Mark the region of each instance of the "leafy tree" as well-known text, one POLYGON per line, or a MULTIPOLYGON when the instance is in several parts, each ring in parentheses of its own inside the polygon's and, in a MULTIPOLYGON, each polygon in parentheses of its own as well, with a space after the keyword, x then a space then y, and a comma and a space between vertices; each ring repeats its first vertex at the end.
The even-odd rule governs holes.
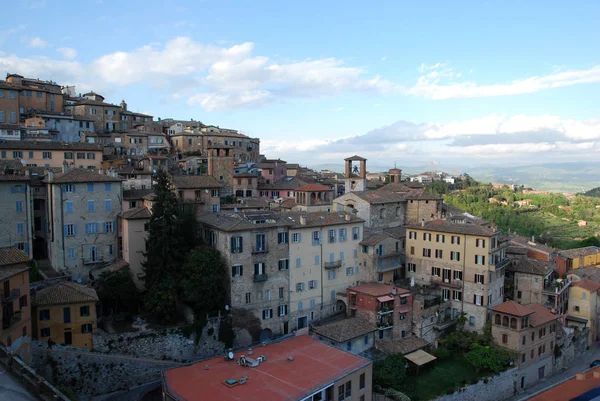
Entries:
POLYGON ((152 209, 152 214, 149 224, 147 244, 146 260, 143 265, 145 273, 145 283, 147 291, 146 308, 161 323, 172 321, 175 315, 176 303, 178 298, 179 284, 183 274, 182 267, 185 263, 189 240, 182 229, 184 220, 181 207, 175 195, 170 188, 170 181, 166 172, 159 170, 156 177, 157 183, 154 188, 156 196, 152 209))
POLYGON ((489 371, 497 373, 503 370, 505 366, 507 366, 509 362, 509 355, 506 353, 499 350, 494 346, 486 346, 475 343, 471 346, 471 350, 466 354, 465 358, 478 372, 483 371, 489 371))
POLYGON ((127 269, 121 269, 116 271, 106 271, 101 274, 95 285, 99 298, 106 311, 111 311, 115 314, 123 311, 136 312, 140 300, 139 293, 127 269))
POLYGON ((406 359, 400 354, 391 354, 381 361, 375 362, 373 371, 374 383, 375 383, 383 388, 397 388, 401 386, 406 376, 406 369, 405 367, 407 363, 406 359))
POLYGON ((44 278, 40 272, 35 261, 34 260, 30 260, 26 263, 29 267, 29 279, 30 283, 31 283, 43 280, 44 278))
POLYGON ((447 182, 439 180, 441 181, 435 181, 426 187, 425 191, 432 194, 441 196, 450 192, 450 186, 447 182))
POLYGON ((227 267, 219 251, 213 248, 202 246, 193 249, 189 254, 186 262, 184 266, 185 273, 185 277, 181 282, 181 290, 182 300, 190 305, 194 310, 196 316, 202 315, 223 309, 227 299, 228 291, 228 282, 227 267))

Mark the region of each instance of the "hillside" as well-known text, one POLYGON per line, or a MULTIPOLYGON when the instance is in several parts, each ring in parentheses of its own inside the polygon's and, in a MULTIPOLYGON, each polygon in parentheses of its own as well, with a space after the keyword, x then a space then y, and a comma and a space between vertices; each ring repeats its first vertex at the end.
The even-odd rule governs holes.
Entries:
POLYGON ((600 234, 600 199, 583 195, 567 197, 561 194, 514 191, 508 188, 500 189, 495 189, 490 185, 480 185, 461 191, 457 191, 444 196, 445 202, 473 214, 494 222, 504 232, 512 231, 528 237, 533 235, 541 241, 562 249, 567 249, 580 246, 582 241, 600 234))
POLYGON ((596 187, 584 193, 585 196, 600 198, 600 187, 596 187))

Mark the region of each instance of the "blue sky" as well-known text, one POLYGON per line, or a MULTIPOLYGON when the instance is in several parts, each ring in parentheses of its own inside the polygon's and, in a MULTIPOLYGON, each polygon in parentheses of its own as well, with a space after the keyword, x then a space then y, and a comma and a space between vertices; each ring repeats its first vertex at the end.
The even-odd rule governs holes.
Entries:
POLYGON ((18 0, 3 8, 7 15, 27 15, 27 18, 5 19, 0 32, 0 70, 76 85, 79 91, 95 90, 115 104, 125 98, 131 109, 165 118, 195 119, 260 137, 266 155, 307 164, 336 163, 349 154, 359 153, 382 167, 395 162, 407 166, 439 161, 442 166, 481 165, 596 158, 600 147, 600 66, 598 38, 600 34, 600 1, 431 1, 425 6, 418 2, 311 1, 293 2, 269 1, 100 1, 18 0))

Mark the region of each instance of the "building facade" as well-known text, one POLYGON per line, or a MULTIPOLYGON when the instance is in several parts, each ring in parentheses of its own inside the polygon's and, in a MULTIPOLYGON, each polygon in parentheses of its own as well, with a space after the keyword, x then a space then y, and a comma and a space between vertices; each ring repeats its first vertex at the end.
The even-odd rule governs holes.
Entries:
POLYGON ((588 345, 591 345, 593 341, 598 341, 600 333, 599 328, 600 304, 599 299, 600 289, 600 284, 585 278, 581 279, 577 276, 571 275, 573 282, 568 291, 569 295, 568 311, 566 318, 566 322, 568 326, 582 328, 589 327, 589 334, 588 345))
POLYGON ((0 247, 15 246, 30 257, 33 256, 33 210, 34 205, 30 183, 30 178, 29 173, 18 160, 0 160, 0 213, 2 217, 0 220, 0 247))
POLYGON ((100 144, 77 143, 48 142, 24 141, 10 141, 12 142, 0 143, 0 160, 8 160, 17 159, 22 163, 29 167, 56 167, 61 168, 65 164, 79 168, 92 169, 99 169, 102 162, 103 148, 100 144))

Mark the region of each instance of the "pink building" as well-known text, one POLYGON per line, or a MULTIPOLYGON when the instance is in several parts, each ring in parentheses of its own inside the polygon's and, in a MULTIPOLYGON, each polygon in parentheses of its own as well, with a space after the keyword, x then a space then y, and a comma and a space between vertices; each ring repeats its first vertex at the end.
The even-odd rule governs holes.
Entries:
POLYGON ((255 164, 252 168, 260 169, 261 175, 265 180, 265 184, 272 184, 277 182, 287 176, 287 172, 286 161, 284 161, 279 159, 275 160, 271 160, 267 159, 259 163, 255 164))

